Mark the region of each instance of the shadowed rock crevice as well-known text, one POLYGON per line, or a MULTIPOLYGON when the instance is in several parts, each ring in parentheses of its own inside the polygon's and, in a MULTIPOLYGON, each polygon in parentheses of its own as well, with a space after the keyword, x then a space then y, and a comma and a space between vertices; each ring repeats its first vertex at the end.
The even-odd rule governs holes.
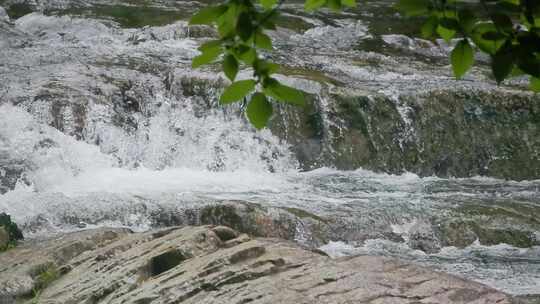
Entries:
POLYGON ((186 256, 187 255, 180 250, 176 249, 164 253, 154 257, 150 260, 149 265, 149 272, 150 276, 157 276, 175 267, 190 257, 186 256))

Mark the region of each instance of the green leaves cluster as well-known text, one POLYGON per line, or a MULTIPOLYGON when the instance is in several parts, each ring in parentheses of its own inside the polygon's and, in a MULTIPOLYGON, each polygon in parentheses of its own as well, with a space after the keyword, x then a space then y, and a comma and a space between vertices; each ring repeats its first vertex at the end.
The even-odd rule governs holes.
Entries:
MULTIPOLYGON (((396 7, 409 16, 419 16, 427 19, 420 30, 426 38, 438 36, 449 42, 455 38, 459 39, 450 56, 454 75, 458 78, 462 78, 474 64, 476 49, 491 55, 491 65, 494 77, 499 83, 510 76, 519 75, 530 75, 530 88, 540 93, 540 0, 399 0, 396 7)), ((220 104, 229 104, 241 101, 247 101, 246 114, 250 122, 257 128, 264 128, 274 111, 271 101, 288 103, 301 106, 305 104, 303 92, 282 84, 272 76, 280 69, 278 65, 265 59, 260 55, 273 49, 272 41, 265 31, 275 29, 280 7, 285 0, 227 0, 223 3, 202 9, 191 19, 190 24, 216 25, 220 39, 205 42, 199 49, 202 53, 193 59, 192 64, 194 68, 219 61, 226 76, 232 83, 223 93, 220 99, 220 104), (252 79, 236 80, 239 70, 250 67, 253 73, 252 79)), ((336 10, 356 6, 356 0, 305 0, 304 7, 308 12, 324 7, 336 10)))
POLYGON ((509 77, 517 75, 530 75, 530 88, 540 93, 540 0, 481 0, 477 1, 463 0, 400 0, 396 6, 408 16, 428 17, 421 30, 423 35, 427 38, 435 36, 439 36, 448 41, 454 38, 460 39, 451 54, 451 61, 454 73, 457 78, 462 78, 474 63, 474 47, 490 55, 493 74, 498 83, 509 77))
MULTIPOLYGON (((289 103, 294 105, 303 106, 305 102, 303 92, 283 84, 272 76, 280 69, 277 64, 264 59, 261 55, 273 49, 272 40, 264 31, 276 29, 276 22, 283 0, 228 0, 222 4, 201 9, 198 13, 191 18, 190 24, 216 25, 220 38, 207 42, 199 47, 201 54, 193 59, 192 64, 194 68, 220 61, 224 73, 231 82, 230 86, 226 88, 220 98, 220 104, 230 104, 242 101, 247 101, 246 114, 250 122, 259 129, 265 127, 273 112, 273 106, 270 100, 277 102, 289 103), (244 68, 251 68, 253 75, 252 79, 237 80, 238 72, 244 68)), ((339 9, 343 6, 355 6, 355 0, 307 0, 305 4, 306 8, 312 10, 324 6, 339 9)))

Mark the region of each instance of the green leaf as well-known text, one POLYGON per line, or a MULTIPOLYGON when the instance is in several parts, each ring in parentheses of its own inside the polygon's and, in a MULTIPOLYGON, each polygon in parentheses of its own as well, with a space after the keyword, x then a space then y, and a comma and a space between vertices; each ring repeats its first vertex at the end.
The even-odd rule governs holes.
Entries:
POLYGON ((446 42, 450 42, 453 37, 455 36, 456 32, 456 31, 446 28, 440 25, 439 25, 436 30, 436 31, 446 42))
POLYGON ((218 24, 218 31, 221 38, 227 38, 232 37, 236 35, 236 29, 238 13, 239 11, 238 6, 234 3, 229 3, 227 11, 219 17, 217 22, 218 24))
POLYGON ((357 3, 356 4, 356 0, 341 0, 341 2, 344 6, 351 7, 356 7, 357 3))
POLYGON ((210 49, 218 47, 222 44, 222 41, 220 40, 213 40, 202 44, 198 49, 202 52, 204 52, 210 49))
POLYGON ((226 76, 232 81, 234 81, 238 72, 238 62, 234 56, 229 54, 224 58, 223 65, 223 70, 226 76))
POLYGON ((260 0, 261 5, 266 9, 270 9, 277 4, 278 0, 260 0))
POLYGON ((511 44, 509 41, 507 44, 499 49, 496 54, 492 56, 491 66, 494 76, 496 80, 499 84, 510 74, 513 69, 514 65, 514 56, 511 50, 511 44))
POLYGON ((245 62, 245 63, 250 65, 254 63, 257 56, 256 49, 243 45, 239 47, 237 54, 238 54, 238 58, 245 62))
POLYGON ((467 9, 464 9, 460 11, 459 10, 458 15, 459 23, 461 27, 465 32, 470 33, 473 29, 474 25, 477 21, 476 17, 472 11, 467 9))
POLYGON ((305 106, 305 100, 303 92, 288 86, 283 85, 274 79, 269 79, 263 91, 269 96, 279 101, 285 102, 301 106, 305 106))
POLYGON ((317 9, 325 5, 326 4, 326 0, 306 0, 305 4, 304 6, 307 11, 312 11, 317 9))
POLYGON ((259 129, 264 128, 267 124, 273 112, 273 108, 271 104, 267 99, 265 95, 261 93, 255 93, 252 97, 250 102, 247 107, 246 113, 248 118, 252 125, 259 129))
POLYGON ((238 19, 238 23, 236 27, 236 31, 237 31, 239 37, 244 41, 248 41, 251 37, 255 28, 254 29, 253 23, 251 17, 248 13, 244 12, 242 13, 241 13, 238 19))
POLYGON ((192 60, 192 67, 195 68, 208 64, 214 61, 222 52, 222 50, 221 45, 216 45, 214 46, 205 48, 202 52, 202 54, 196 57, 192 60))
POLYGON ((450 30, 456 31, 460 29, 460 26, 458 20, 453 18, 446 18, 444 17, 439 19, 439 24, 443 27, 450 30))
MULTIPOLYGON (((487 23, 477 23, 474 27, 472 31, 471 37, 477 47, 481 50, 487 53, 492 55, 496 53, 499 48, 504 44, 504 39, 496 40, 488 40, 483 36, 489 32, 497 32, 496 26, 492 23, 487 23)), ((490 36, 489 34, 486 35, 490 36)))
POLYGON ((508 15, 504 14, 493 14, 491 17, 497 28, 505 32, 510 33, 513 31, 513 23, 508 15))
POLYGON ((331 9, 335 11, 339 11, 341 8, 341 0, 327 0, 327 6, 331 9))
POLYGON ((251 80, 246 80, 238 81, 233 83, 227 88, 225 90, 221 96, 220 101, 221 104, 229 104, 240 100, 246 96, 252 91, 254 90, 256 83, 255 81, 250 79, 251 80))
POLYGON ((531 90, 532 90, 537 93, 540 93, 540 78, 532 77, 531 76, 530 82, 530 86, 531 90))
POLYGON ((421 28, 421 33, 423 38, 429 38, 433 37, 438 25, 438 18, 435 16, 430 16, 432 17, 428 18, 421 28))
POLYGON ((396 8, 404 13, 408 16, 415 16, 422 15, 428 12, 429 10, 430 4, 430 0, 399 0, 397 4, 396 3, 396 8))
POLYGON ((459 79, 463 77, 463 76, 472 66, 474 62, 474 53, 472 48, 467 39, 463 39, 458 43, 454 49, 451 54, 451 61, 455 77, 459 79))
POLYGON ((263 60, 257 60, 253 67, 258 74, 263 75, 270 75, 275 73, 279 70, 280 66, 279 65, 272 62, 267 61, 263 60))
POLYGON ((540 78, 540 58, 539 58, 532 53, 525 51, 522 49, 517 51, 519 51, 519 56, 517 56, 517 63, 520 69, 525 72, 525 73, 534 77, 540 78))
POLYGON ((268 50, 272 50, 272 42, 269 36, 261 32, 257 32, 255 36, 255 45, 259 48, 268 50))
POLYGON ((203 24, 210 24, 213 22, 217 21, 217 19, 227 11, 227 6, 221 5, 219 6, 215 6, 204 8, 202 9, 191 18, 189 23, 190 25, 203 24))
POLYGON ((486 40, 493 41, 502 40, 506 38, 506 35, 502 34, 504 33, 493 31, 489 31, 482 34, 482 38, 486 40))

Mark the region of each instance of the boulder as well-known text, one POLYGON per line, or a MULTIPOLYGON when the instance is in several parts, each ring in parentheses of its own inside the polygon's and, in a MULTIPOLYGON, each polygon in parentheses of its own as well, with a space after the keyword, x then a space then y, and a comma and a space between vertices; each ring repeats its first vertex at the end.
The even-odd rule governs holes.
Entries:
POLYGON ((335 259, 304 249, 288 241, 270 238, 252 238, 226 227, 206 226, 176 228, 176 227, 139 233, 118 229, 91 230, 61 235, 41 242, 30 242, 0 255, 0 266, 0 299, 16 299, 21 302, 29 299, 28 288, 6 288, 19 281, 35 288, 39 279, 41 290, 33 300, 44 303, 221 303, 393 303, 511 303, 508 296, 480 284, 430 270, 391 258, 370 256, 359 256, 335 259), (78 242, 85 242, 89 246, 73 246, 78 242), (81 250, 59 250, 67 247, 81 250), (43 274, 53 272, 54 276, 43 274))

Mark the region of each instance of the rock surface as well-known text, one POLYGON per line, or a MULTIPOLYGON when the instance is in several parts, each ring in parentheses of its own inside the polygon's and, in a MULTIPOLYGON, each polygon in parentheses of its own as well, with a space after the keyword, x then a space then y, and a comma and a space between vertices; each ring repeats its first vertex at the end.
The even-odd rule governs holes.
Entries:
POLYGON ((33 299, 43 303, 289 303, 511 303, 508 296, 479 284, 435 272, 389 258, 366 256, 333 259, 315 252, 305 250, 292 243, 276 239, 254 239, 226 227, 200 226, 158 230, 142 233, 131 233, 124 229, 97 229, 61 235, 45 241, 30 242, 0 255, 0 300, 7 304, 14 300, 31 302, 32 292, 40 296, 33 299), (55 274, 44 284, 44 269, 55 274))

